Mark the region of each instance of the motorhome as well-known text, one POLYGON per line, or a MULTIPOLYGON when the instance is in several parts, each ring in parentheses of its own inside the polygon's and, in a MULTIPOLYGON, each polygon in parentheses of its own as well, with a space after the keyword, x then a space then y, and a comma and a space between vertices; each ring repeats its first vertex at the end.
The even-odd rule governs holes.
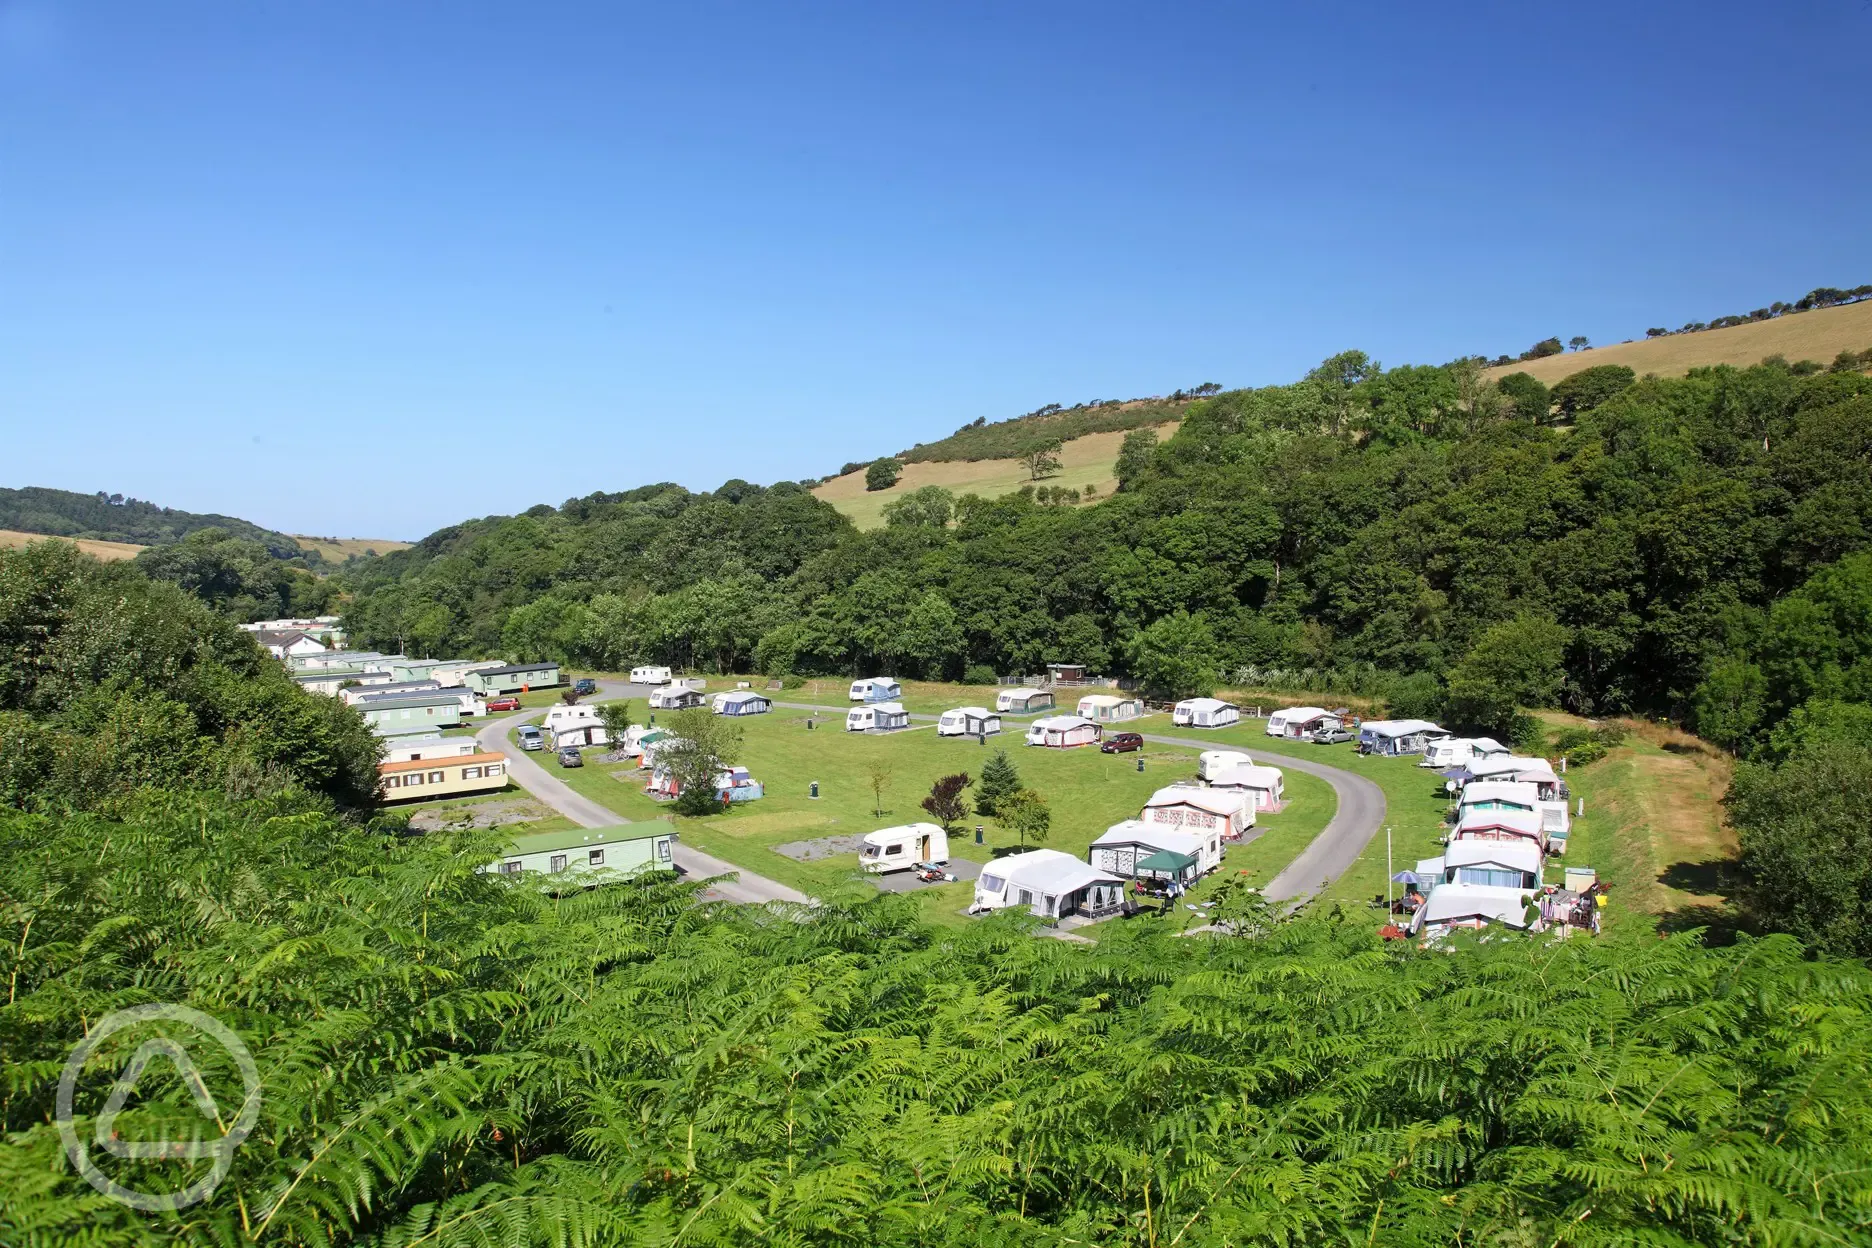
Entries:
POLYGON ((1212 698, 1195 698, 1177 702, 1173 708, 1173 725, 1179 727, 1219 728, 1239 723, 1240 709, 1232 703, 1212 698))
POLYGON ((878 703, 895 701, 903 695, 900 682, 888 677, 874 677, 853 681, 848 691, 848 700, 853 702, 878 703))
POLYGON ((999 734, 1002 729, 1000 715, 983 707, 967 706, 943 712, 938 721, 937 732, 939 736, 982 736, 999 734))
POLYGON ((666 685, 672 682, 672 669, 666 666, 643 666, 633 668, 629 675, 630 683, 640 685, 666 685))
POLYGON ((910 869, 915 864, 923 862, 939 865, 949 862, 947 832, 939 825, 924 822, 872 831, 862 837, 860 851, 860 866, 868 873, 881 874, 910 869))
POLYGON ((846 719, 847 732, 886 731, 908 728, 910 721, 909 713, 900 703, 887 702, 849 709, 846 719))

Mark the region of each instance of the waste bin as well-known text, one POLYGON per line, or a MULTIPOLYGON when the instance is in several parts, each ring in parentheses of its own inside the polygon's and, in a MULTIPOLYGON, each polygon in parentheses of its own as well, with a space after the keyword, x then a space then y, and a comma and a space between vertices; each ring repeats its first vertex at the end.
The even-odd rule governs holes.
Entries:
POLYGON ((974 829, 974 838, 976 845, 984 844, 984 830, 983 825, 977 824, 974 829))
POLYGON ((809 797, 813 799, 819 798, 819 782, 813 780, 810 784, 809 797))

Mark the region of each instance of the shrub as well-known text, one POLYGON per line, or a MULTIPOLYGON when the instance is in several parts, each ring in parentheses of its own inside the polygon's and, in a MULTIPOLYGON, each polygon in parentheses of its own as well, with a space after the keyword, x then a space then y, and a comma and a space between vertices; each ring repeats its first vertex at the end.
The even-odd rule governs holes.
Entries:
POLYGON ((1563 729, 1555 735, 1553 742, 1554 753, 1564 756, 1572 767, 1586 766, 1603 758, 1614 748, 1623 743, 1628 734, 1623 727, 1608 724, 1590 727, 1579 727, 1563 729))
POLYGON ((962 683, 970 685, 987 685, 991 686, 997 683, 996 673, 992 667, 984 664, 970 664, 964 671, 962 683))
POLYGON ((890 457, 885 457, 872 462, 866 472, 866 491, 878 491, 887 489, 895 485, 901 476, 903 466, 900 460, 890 457))
POLYGON ((1600 365, 1572 374, 1558 382, 1552 389, 1551 396, 1560 416, 1570 418, 1599 406, 1635 383, 1636 375, 1633 369, 1620 365, 1600 365))

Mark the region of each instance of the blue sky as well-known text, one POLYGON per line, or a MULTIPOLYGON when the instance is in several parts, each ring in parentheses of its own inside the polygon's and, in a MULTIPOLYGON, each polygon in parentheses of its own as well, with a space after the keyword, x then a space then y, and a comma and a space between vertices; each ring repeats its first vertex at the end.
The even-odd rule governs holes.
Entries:
POLYGON ((1872 278, 1863 50, 1872 38, 1872 3, 1443 5, 762 4, 109 3, 0 2, 0 484, 108 490, 312 534, 414 538, 454 520, 661 480, 796 479, 1046 403, 1289 381, 1330 352, 1359 346, 1388 365, 1519 350, 1549 333, 1610 341, 1872 278))

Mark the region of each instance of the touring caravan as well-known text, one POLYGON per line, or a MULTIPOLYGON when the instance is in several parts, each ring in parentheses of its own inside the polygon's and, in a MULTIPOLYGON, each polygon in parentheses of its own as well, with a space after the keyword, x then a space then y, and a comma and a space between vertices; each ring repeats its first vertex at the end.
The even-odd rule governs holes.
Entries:
POLYGON ((766 713, 771 710, 771 700, 750 690, 738 690, 716 694, 713 699, 714 714, 728 716, 742 716, 766 713))
POLYGON ((1030 723, 1025 736, 1026 745, 1056 748, 1068 748, 1093 744, 1101 738, 1101 728, 1089 719, 1074 715, 1043 717, 1030 723))
MULTIPOLYGON (((1088 854, 1091 865, 1126 878, 1134 876, 1139 863, 1160 852, 1189 857, 1192 875, 1200 875, 1218 869, 1222 860, 1221 835, 1215 830, 1189 829, 1132 819, 1114 825, 1092 842, 1088 854)), ((1170 874, 1188 884, 1183 871, 1173 868, 1170 874)))
POLYGON ((1024 906, 1035 916, 1053 918, 1080 914, 1095 918, 1117 913, 1123 906, 1123 881, 1113 873, 1098 869, 1061 851, 1040 849, 1003 857, 984 867, 977 881, 970 913, 1024 906))
POLYGON ((553 749, 609 744, 609 737, 597 708, 589 704, 553 707, 546 713, 543 729, 553 749))
POLYGON ((1489 738, 1464 738, 1448 737, 1428 742, 1420 766, 1432 768, 1446 768, 1468 764, 1474 761, 1509 755, 1509 748, 1489 738))
POLYGON ((1240 792, 1247 795, 1254 809, 1258 811, 1277 810, 1283 802, 1284 786, 1284 775, 1278 768, 1248 764, 1216 772, 1209 780, 1212 787, 1219 790, 1240 792))
POLYGON ((981 707, 959 707, 943 713, 939 719, 937 730, 938 736, 976 736, 995 735, 1001 733, 1001 722, 998 714, 981 707))
POLYGON ((631 684, 646 685, 666 685, 672 682, 672 669, 666 666, 644 666, 631 669, 630 678, 631 684))
POLYGON ((668 709, 687 709, 701 706, 704 700, 703 693, 683 685, 671 684, 654 690, 646 700, 651 710, 668 709))
POLYGON ((1173 725, 1179 727, 1221 728, 1238 723, 1240 718, 1239 708, 1231 703, 1212 698, 1195 698, 1177 702, 1173 709, 1173 725))
POLYGON ((1297 707, 1278 710, 1270 714, 1264 732, 1267 736, 1302 739, 1317 729, 1341 727, 1341 721, 1324 709, 1315 707, 1297 707))
POLYGON ((852 708, 847 714, 846 727, 848 732, 885 731, 907 728, 910 722, 909 713, 900 703, 887 702, 852 708))
POLYGON ((1141 821, 1193 831, 1217 831, 1226 839, 1237 839, 1256 822, 1251 799, 1244 793, 1183 785, 1160 789, 1147 801, 1140 815, 1141 821))
POLYGON ((1144 714, 1143 702, 1139 698, 1100 694, 1093 694, 1081 698, 1077 706, 1078 716, 1101 723, 1117 723, 1139 718, 1144 714))
POLYGON ((997 691, 996 709, 1001 712, 1026 713, 1054 709, 1057 703, 1051 691, 1034 688, 1011 688, 997 691))
POLYGON ((1360 753, 1384 756, 1398 756, 1424 753, 1431 742, 1448 738, 1453 734, 1432 722, 1420 719, 1366 721, 1360 727, 1358 740, 1360 753))
POLYGON ((946 830, 938 825, 926 822, 878 830, 865 834, 861 840, 860 865, 867 873, 882 874, 908 869, 917 863, 945 864, 950 860, 946 830))
POLYGON ((1253 760, 1250 755, 1244 752, 1231 750, 1210 750, 1201 752, 1198 756, 1198 775, 1201 780, 1212 781, 1218 773, 1237 767, 1252 765, 1253 760))
POLYGON ((876 677, 857 680, 851 683, 847 700, 854 702, 874 703, 891 702, 902 696, 901 685, 896 680, 885 677, 876 677))

